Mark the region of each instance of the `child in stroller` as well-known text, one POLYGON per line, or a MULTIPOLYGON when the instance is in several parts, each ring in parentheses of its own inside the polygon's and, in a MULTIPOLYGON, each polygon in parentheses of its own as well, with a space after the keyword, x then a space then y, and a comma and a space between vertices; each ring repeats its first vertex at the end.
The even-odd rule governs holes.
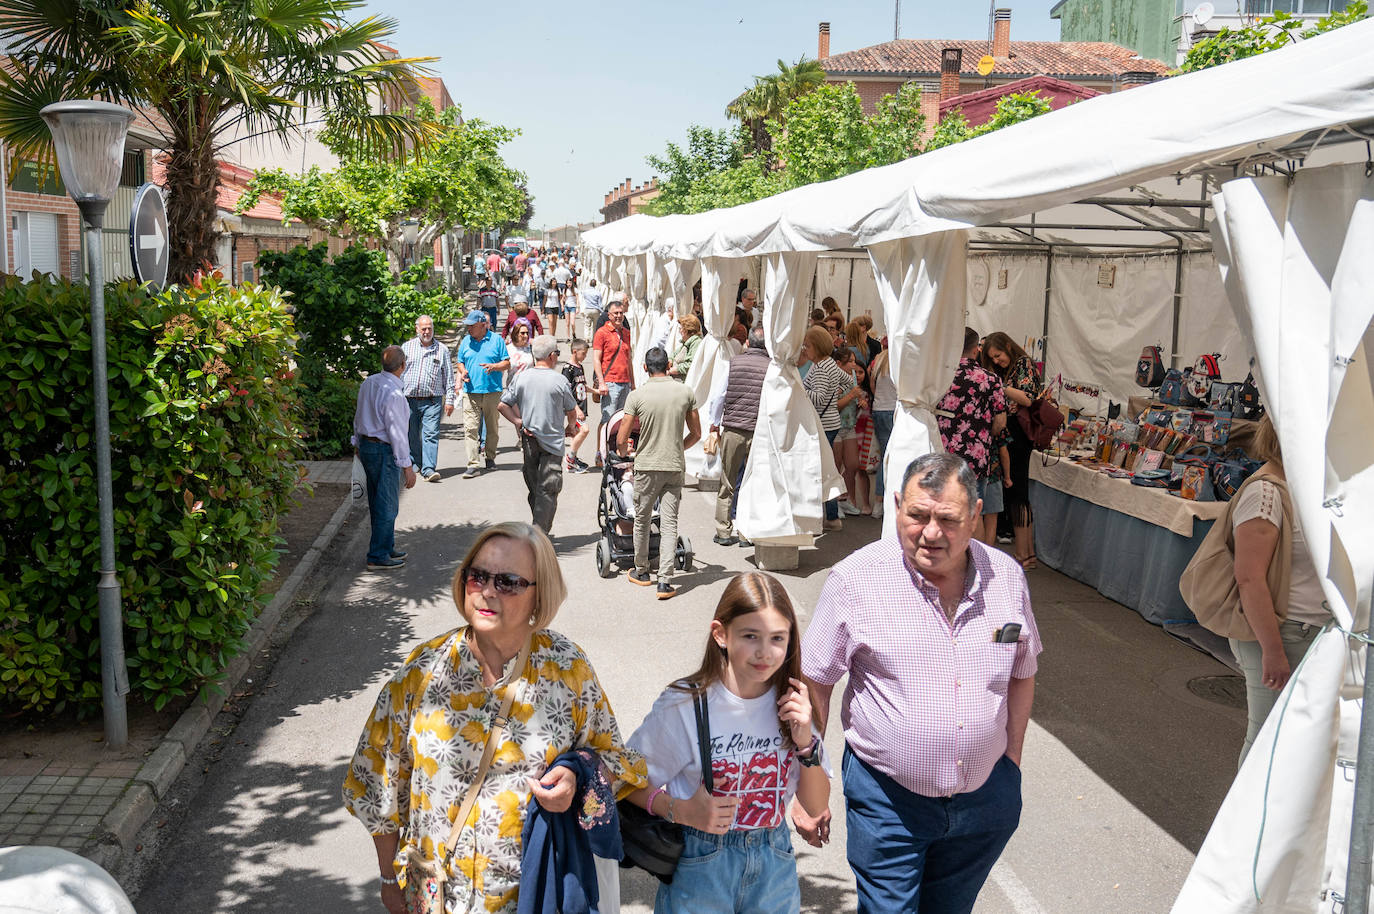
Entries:
MULTIPOLYGON (((598 431, 600 453, 605 455, 597 508, 597 519, 602 535, 596 546, 597 570, 602 577, 613 577, 620 570, 634 568, 633 524, 635 515, 633 459, 616 454, 614 446, 621 421, 634 421, 630 437, 632 452, 638 441, 638 420, 628 420, 622 410, 617 412, 598 431)), ((682 572, 690 572, 694 569, 692 548, 689 538, 680 535, 675 546, 675 564, 682 572)), ((660 519, 657 504, 650 520, 649 563, 657 563, 661 546, 660 519)))

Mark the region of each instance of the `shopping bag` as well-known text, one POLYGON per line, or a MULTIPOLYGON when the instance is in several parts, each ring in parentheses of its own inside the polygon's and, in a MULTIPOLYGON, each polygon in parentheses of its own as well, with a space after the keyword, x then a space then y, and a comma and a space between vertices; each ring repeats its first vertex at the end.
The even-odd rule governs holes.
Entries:
POLYGON ((357 500, 361 499, 365 496, 366 490, 366 475, 363 465, 359 456, 355 453, 352 464, 352 499, 357 500))

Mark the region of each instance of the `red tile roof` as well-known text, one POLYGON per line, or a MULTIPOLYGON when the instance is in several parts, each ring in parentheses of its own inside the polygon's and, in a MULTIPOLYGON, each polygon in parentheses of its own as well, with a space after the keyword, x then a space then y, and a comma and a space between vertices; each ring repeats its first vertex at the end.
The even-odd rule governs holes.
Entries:
MULTIPOLYGON (((1163 77, 1172 68, 1163 62, 1138 57, 1132 50, 1106 42, 1056 42, 1022 41, 1011 43, 1011 56, 998 58, 991 78, 1012 79, 1043 75, 1072 79, 1094 78, 1109 80, 1127 72, 1151 72, 1163 77)), ((948 48, 962 48, 961 76, 968 78, 978 78, 977 65, 980 58, 991 53, 991 42, 986 40, 955 40, 902 39, 832 55, 818 61, 830 76, 898 76, 907 78, 940 76, 941 50, 948 48)))
MULTIPOLYGON (((255 172, 249 169, 222 161, 219 165, 219 183, 217 187, 216 205, 218 210, 233 213, 255 172)), ((284 219, 279 197, 263 194, 255 206, 241 214, 245 217, 271 220, 280 222, 284 219)), ((166 166, 162 156, 156 156, 150 168, 149 180, 159 185, 166 185, 166 166)))
POLYGON ((1042 75, 996 85, 988 88, 951 97, 939 103, 939 116, 942 120, 948 112, 954 109, 962 110, 969 124, 975 126, 985 123, 992 117, 999 99, 1012 94, 1038 92, 1039 97, 1049 102, 1052 110, 1057 110, 1074 102, 1103 94, 1094 89, 1051 77, 1042 75))

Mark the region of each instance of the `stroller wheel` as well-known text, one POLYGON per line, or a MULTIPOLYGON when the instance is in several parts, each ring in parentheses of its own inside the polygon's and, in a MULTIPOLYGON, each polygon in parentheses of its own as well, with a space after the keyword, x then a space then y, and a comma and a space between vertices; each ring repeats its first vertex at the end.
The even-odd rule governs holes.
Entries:
POLYGON ((679 569, 685 573, 691 573, 694 569, 694 556, 690 539, 686 537, 679 537, 678 546, 676 557, 676 564, 679 569))
POLYGON ((596 560, 598 573, 604 578, 609 578, 613 576, 613 572, 611 562, 611 545, 608 537, 603 536, 596 546, 596 560))

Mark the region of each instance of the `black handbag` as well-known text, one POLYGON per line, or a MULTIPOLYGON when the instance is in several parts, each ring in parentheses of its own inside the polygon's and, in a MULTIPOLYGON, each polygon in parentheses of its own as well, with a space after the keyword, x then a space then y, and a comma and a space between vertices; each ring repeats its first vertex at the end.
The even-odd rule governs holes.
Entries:
MULTIPOLYGON (((625 869, 636 867, 643 869, 665 884, 671 884, 676 867, 684 847, 683 827, 653 815, 628 800, 621 800, 617 804, 623 855, 620 865, 625 869)), ((693 693, 693 699, 703 783, 709 794, 713 788, 710 748, 710 727, 705 690, 693 693)))

